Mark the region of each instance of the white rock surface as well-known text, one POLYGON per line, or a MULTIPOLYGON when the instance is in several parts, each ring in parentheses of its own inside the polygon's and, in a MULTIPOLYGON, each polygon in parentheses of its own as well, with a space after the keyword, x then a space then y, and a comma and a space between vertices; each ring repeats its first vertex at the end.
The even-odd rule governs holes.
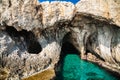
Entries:
POLYGON ((36 0, 0 0, 0 70, 8 69, 8 73, 6 77, 4 78, 11 80, 18 80, 29 76, 34 74, 35 73, 40 72, 50 67, 54 68, 56 63, 59 61, 62 43, 63 42, 64 42, 63 38, 68 34, 70 34, 69 38, 67 40, 73 44, 78 50, 80 53, 82 59, 86 54, 92 53, 98 60, 103 62, 103 66, 110 69, 113 71, 120 73, 120 19, 120 0, 82 0, 80 1, 76 4, 75 5, 70 2, 50 2, 52 3, 46 2, 40 3, 36 0), (30 50, 38 50, 38 45, 40 45, 42 49, 37 53, 32 53, 28 51, 30 50), (88 53, 86 52, 89 51, 88 53))

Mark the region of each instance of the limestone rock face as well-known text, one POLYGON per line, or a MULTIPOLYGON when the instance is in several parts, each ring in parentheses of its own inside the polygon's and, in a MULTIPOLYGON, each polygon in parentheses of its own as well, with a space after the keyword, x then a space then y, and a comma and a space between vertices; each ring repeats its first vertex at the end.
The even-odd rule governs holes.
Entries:
POLYGON ((76 9, 78 13, 82 13, 84 15, 89 15, 87 16, 92 15, 94 18, 99 19, 102 17, 108 20, 110 24, 115 24, 119 26, 120 26, 120 8, 119 4, 120 6, 120 1, 118 0, 83 0, 79 1, 76 5, 76 8, 78 9, 76 9))
POLYGON ((6 73, 5 76, 0 72, 0 78, 2 79, 15 80, 20 80, 22 79, 43 71, 49 69, 55 69, 56 65, 60 59, 60 55, 63 41, 67 41, 73 44, 80 53, 81 59, 85 59, 86 55, 88 57, 90 61, 96 62, 95 58, 96 59, 98 60, 98 65, 100 62, 101 66, 102 66, 107 68, 120 74, 120 19, 120 1, 118 0, 82 0, 80 1, 75 5, 69 2, 50 2, 52 3, 46 2, 40 3, 36 0, 0 0, 0 71, 6 73), (92 58, 90 57, 94 57, 94 59, 92 58))

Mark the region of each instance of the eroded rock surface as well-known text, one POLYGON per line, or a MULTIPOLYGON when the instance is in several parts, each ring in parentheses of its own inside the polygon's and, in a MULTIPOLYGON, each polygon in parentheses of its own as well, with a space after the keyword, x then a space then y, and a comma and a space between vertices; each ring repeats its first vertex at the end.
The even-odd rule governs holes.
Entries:
POLYGON ((5 76, 0 73, 0 78, 3 76, 4 79, 13 80, 17 80, 25 78, 37 73, 45 70, 50 68, 54 68, 55 66, 58 62, 60 58, 60 57, 61 48, 63 40, 64 42, 63 37, 69 34, 67 42, 68 41, 71 43, 77 48, 80 53, 81 58, 86 59, 85 57, 88 57, 90 61, 96 62, 96 59, 98 60, 97 63, 101 63, 99 64, 107 68, 120 74, 120 39, 120 5, 119 6, 120 2, 119 0, 82 0, 80 1, 75 5, 69 2, 50 2, 52 3, 46 2, 40 3, 36 0, 0 0, 0 69, 1 71, 6 73, 5 76))

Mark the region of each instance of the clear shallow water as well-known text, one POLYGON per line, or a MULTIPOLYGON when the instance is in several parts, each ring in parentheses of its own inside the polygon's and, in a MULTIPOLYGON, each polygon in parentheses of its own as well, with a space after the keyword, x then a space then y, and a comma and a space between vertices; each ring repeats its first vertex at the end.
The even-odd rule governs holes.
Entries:
POLYGON ((78 55, 74 54, 67 54, 64 59, 63 62, 60 73, 57 79, 58 80, 120 80, 120 79, 117 78, 113 76, 101 68, 94 64, 90 62, 85 61, 80 59, 78 55))

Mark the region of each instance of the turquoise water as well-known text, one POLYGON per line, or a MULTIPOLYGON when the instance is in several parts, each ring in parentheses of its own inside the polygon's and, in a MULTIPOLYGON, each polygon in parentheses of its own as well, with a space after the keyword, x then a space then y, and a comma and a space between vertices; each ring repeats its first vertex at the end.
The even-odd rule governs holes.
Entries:
POLYGON ((113 76, 98 66, 90 62, 85 61, 80 59, 81 58, 77 55, 75 54, 67 54, 64 59, 63 62, 62 67, 61 65, 61 69, 59 73, 60 73, 57 80, 120 80, 120 79, 116 78, 117 77, 113 76))

